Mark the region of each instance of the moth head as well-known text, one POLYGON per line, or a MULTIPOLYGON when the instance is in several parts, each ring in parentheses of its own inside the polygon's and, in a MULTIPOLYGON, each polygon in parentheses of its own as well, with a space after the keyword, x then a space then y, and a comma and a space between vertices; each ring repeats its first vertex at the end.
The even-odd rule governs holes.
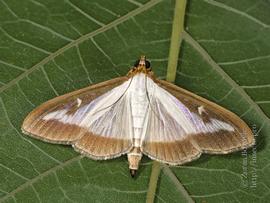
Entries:
POLYGON ((152 72, 151 69, 151 65, 149 61, 148 60, 147 61, 145 56, 141 56, 139 60, 138 58, 137 62, 136 60, 133 66, 129 72, 129 74, 134 75, 138 73, 143 73, 148 74, 152 72))
POLYGON ((134 64, 134 68, 141 69, 151 70, 151 65, 149 61, 145 59, 147 58, 145 56, 141 56, 139 60, 137 60, 134 64))

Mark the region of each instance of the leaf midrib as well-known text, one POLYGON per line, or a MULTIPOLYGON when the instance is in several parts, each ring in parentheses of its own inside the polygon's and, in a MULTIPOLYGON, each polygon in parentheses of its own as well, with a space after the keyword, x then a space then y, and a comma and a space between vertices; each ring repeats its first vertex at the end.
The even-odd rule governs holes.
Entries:
POLYGON ((102 27, 92 32, 88 33, 69 43, 62 47, 45 58, 36 64, 20 75, 5 85, 1 87, 0 88, 0 93, 11 87, 34 71, 38 69, 50 61, 70 48, 79 44, 90 38, 91 38, 103 32, 108 30, 125 21, 151 8, 162 1, 163 0, 152 0, 142 6, 135 9, 131 11, 127 14, 121 17, 102 27))

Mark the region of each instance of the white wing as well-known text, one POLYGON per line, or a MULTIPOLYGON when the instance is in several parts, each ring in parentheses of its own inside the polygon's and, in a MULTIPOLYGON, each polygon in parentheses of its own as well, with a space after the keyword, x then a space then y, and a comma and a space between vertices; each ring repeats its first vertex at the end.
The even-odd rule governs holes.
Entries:
POLYGON ((217 109, 217 112, 213 111, 213 108, 209 108, 209 103, 202 102, 182 93, 181 101, 164 89, 155 84, 152 88, 150 83, 149 93, 151 108, 149 108, 145 126, 145 132, 142 141, 142 151, 151 158, 171 164, 180 164, 199 157, 202 152, 215 153, 227 153, 245 146, 241 137, 241 129, 236 125, 221 111, 217 109))
MULTIPOLYGON (((90 103, 80 107, 77 111, 73 112, 72 114, 68 113, 70 109, 66 108, 55 111, 53 111, 45 116, 43 119, 45 120, 49 120, 53 119, 66 124, 75 125, 84 128, 97 135, 101 135, 105 137, 109 137, 113 138, 124 139, 128 138, 129 132, 126 131, 127 128, 123 126, 130 126, 130 120, 128 117, 128 111, 130 111, 128 97, 124 96, 124 94, 128 87, 129 81, 128 81, 123 84, 102 95, 94 100, 90 103)), ((78 101, 78 105, 81 103, 78 101)))
POLYGON ((128 81, 122 85, 114 89, 102 96, 91 102, 89 106, 85 108, 86 113, 79 121, 78 125, 86 129, 90 133, 86 133, 80 140, 76 142, 73 146, 78 151, 86 153, 93 158, 98 159, 104 159, 113 158, 121 155, 128 152, 132 146, 132 135, 131 131, 132 127, 132 122, 130 104, 129 97, 124 94, 128 87, 129 83, 128 81))
MULTIPOLYGON (((130 84, 130 80, 129 80, 110 90, 93 100, 92 101, 91 91, 87 91, 83 94, 72 94, 65 102, 54 102, 54 100, 48 102, 44 104, 44 108, 38 108, 24 121, 23 129, 26 133, 43 140, 55 143, 61 143, 72 144, 76 150, 89 156, 94 159, 104 159, 113 158, 125 153, 132 147, 131 139, 132 133, 129 132, 132 129, 129 97, 125 96, 125 92, 130 84), (43 112, 45 108, 51 108, 43 112), (40 113, 39 109, 43 110, 40 113), (50 106, 51 102, 54 104, 50 106)), ((99 88, 94 94, 94 95, 99 94, 99 88)))

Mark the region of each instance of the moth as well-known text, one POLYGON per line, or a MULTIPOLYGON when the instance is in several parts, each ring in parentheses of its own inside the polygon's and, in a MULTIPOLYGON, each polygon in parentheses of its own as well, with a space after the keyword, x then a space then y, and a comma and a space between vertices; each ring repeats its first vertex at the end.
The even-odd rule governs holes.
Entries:
POLYGON ((130 173, 134 178, 143 154, 154 160, 171 165, 180 165, 199 158, 202 153, 217 154, 226 154, 252 146, 255 141, 252 132, 245 122, 233 113, 216 104, 168 82, 155 77, 148 60, 143 55, 129 71, 127 75, 96 84, 52 99, 35 108, 25 119, 21 128, 24 133, 33 137, 50 143, 71 145, 78 152, 95 160, 103 160, 115 158, 127 153, 130 173))

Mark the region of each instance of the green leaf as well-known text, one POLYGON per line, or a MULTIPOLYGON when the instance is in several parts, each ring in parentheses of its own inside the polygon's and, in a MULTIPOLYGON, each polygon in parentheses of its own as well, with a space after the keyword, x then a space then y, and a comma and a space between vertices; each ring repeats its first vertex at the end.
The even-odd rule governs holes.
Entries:
MULTIPOLYGON (((126 157, 105 161, 95 161, 79 156, 70 146, 54 145, 29 138, 21 133, 20 127, 25 116, 35 107, 53 97, 96 83, 125 74, 139 55, 144 54, 152 61, 152 67, 158 77, 165 78, 169 49, 174 5, 174 1, 162 0, 141 0, 119 1, 99 0, 94 1, 80 0, 61 0, 57 1, 47 0, 2 0, 0 4, 0 186, 0 202, 145 202, 147 193, 152 161, 145 157, 136 180, 130 178, 126 157)), ((185 28, 177 72, 176 84, 207 98, 233 111, 243 118, 258 135, 256 146, 248 151, 248 156, 241 152, 222 156, 204 155, 198 160, 181 167, 165 167, 161 173, 155 198, 156 202, 185 202, 182 184, 193 199, 198 202, 267 202, 270 196, 269 140, 270 124, 269 120, 270 110, 269 78, 270 44, 270 5, 269 1, 237 0, 216 1, 210 0, 191 0, 187 4, 185 28)))

